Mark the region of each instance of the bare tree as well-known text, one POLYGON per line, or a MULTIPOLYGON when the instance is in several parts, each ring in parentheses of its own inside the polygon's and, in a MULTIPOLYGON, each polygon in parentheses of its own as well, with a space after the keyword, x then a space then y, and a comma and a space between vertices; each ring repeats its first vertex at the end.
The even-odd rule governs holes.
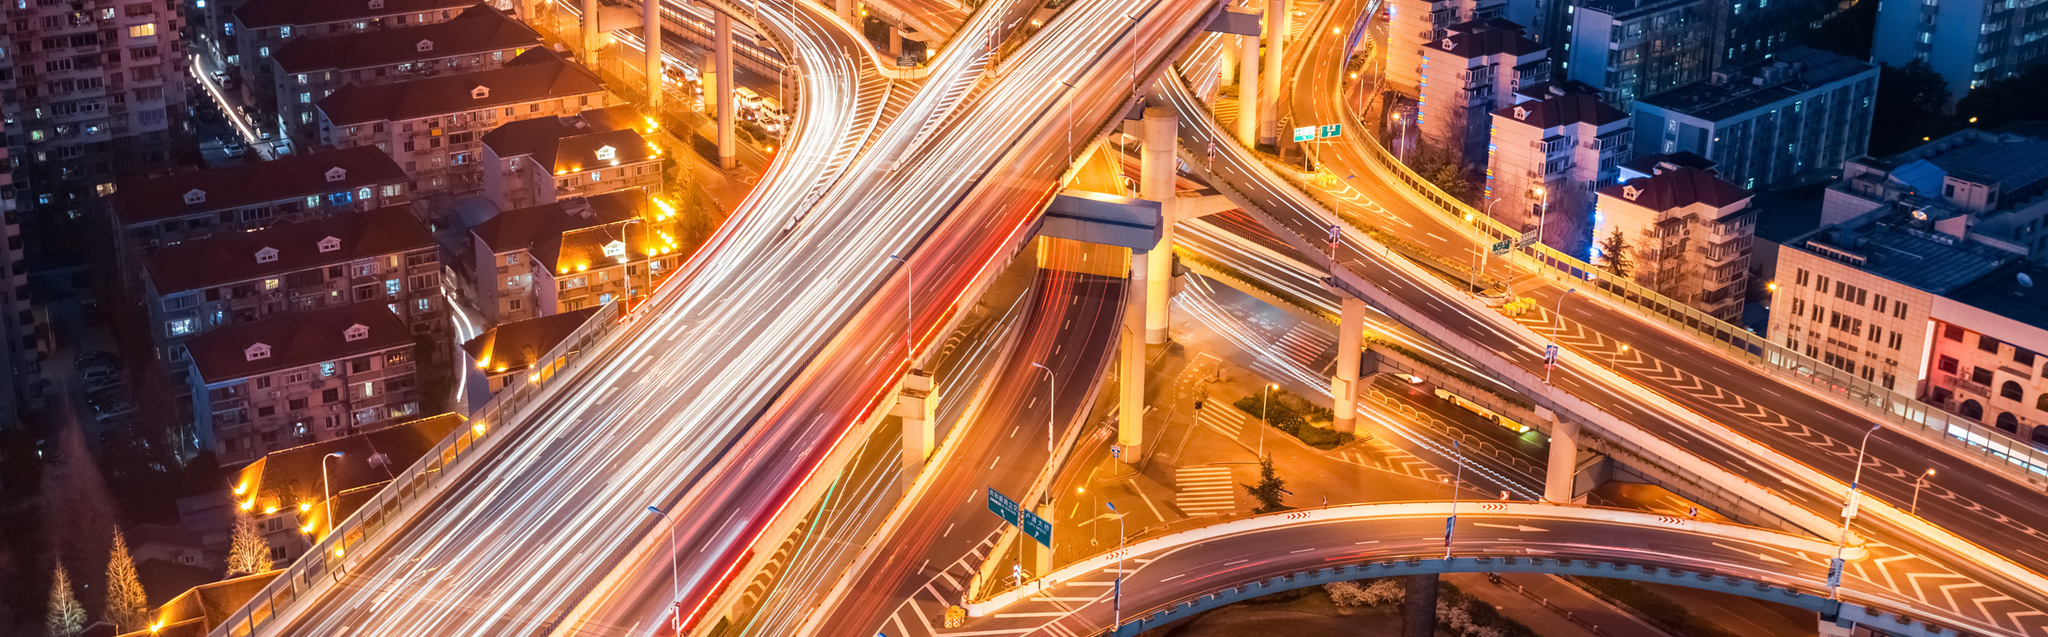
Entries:
POLYGON ((231 532, 231 544, 227 561, 227 576, 231 577, 264 572, 270 569, 271 563, 269 547, 252 516, 246 512, 238 512, 231 532))
POLYGON ((148 623, 147 599, 122 533, 118 529, 114 533, 107 573, 107 597, 104 618, 123 632, 142 630, 148 623))
POLYGON ((60 563, 56 566, 45 623, 50 637, 72 637, 82 631, 87 617, 86 611, 74 594, 72 584, 65 568, 60 563))

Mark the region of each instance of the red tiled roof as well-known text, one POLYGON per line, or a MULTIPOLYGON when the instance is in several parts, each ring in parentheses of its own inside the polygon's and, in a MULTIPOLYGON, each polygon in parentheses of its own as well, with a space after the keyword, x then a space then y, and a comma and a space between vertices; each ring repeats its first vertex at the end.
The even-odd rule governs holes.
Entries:
POLYGON ((443 10, 458 10, 475 4, 475 0, 252 0, 233 11, 233 17, 243 30, 320 24, 443 10))
POLYGON ((1546 48, 1529 38, 1518 28, 1502 28, 1492 25, 1486 25, 1477 30, 1451 33, 1442 38, 1425 42, 1426 47, 1468 59, 1479 57, 1504 54, 1518 56, 1542 53, 1546 48))
POLYGON ((1710 172, 1687 166, 1678 166, 1661 170, 1656 174, 1600 189, 1599 194, 1617 198, 1653 210, 1664 211, 1699 203, 1704 203, 1715 208, 1724 208, 1750 198, 1752 194, 1710 172))
MULTIPOLYGON (((573 146, 570 140, 595 134, 630 129, 643 120, 629 104, 610 107, 585 111, 575 116, 521 120, 500 125, 482 137, 481 141, 500 157, 530 156, 539 165, 554 167, 562 165, 557 162, 558 151, 573 146)), ((594 161, 594 150, 604 144, 599 142, 579 151, 590 156, 578 158, 576 165, 587 165, 594 161)), ((639 161, 647 154, 644 150, 628 159, 622 153, 621 162, 639 161)), ((614 146, 615 150, 624 150, 624 144, 614 146)))
POLYGON ((318 102, 317 106, 333 125, 342 126, 380 121, 399 121, 562 97, 601 93, 604 89, 594 74, 579 65, 562 60, 543 48, 530 50, 502 68, 457 75, 433 77, 403 82, 369 86, 347 85, 318 102))
POLYGON ((641 206, 645 204, 646 194, 636 189, 506 211, 471 228, 475 238, 483 244, 478 247, 497 253, 526 250, 551 272, 555 271, 563 249, 564 235, 573 231, 629 221, 637 217, 641 206))
POLYGON ((382 303, 364 302, 285 315, 205 333, 188 343, 193 368, 202 380, 209 385, 251 376, 409 345, 413 343, 411 331, 382 303), (346 340, 345 333, 357 324, 367 328, 366 336, 354 341, 346 340), (251 350, 260 346, 266 347, 269 354, 250 360, 251 350))
POLYGON ((542 39, 534 30, 487 4, 477 3, 452 20, 409 28, 357 32, 325 37, 296 38, 274 51, 272 58, 286 74, 299 74, 329 70, 377 67, 412 61, 524 47, 539 47, 542 39))
POLYGON ((1629 118, 1628 114, 1608 104, 1598 96, 1575 92, 1564 92, 1560 94, 1553 94, 1543 99, 1524 102, 1495 111, 1496 115, 1541 128, 1549 128, 1578 123, 1584 123, 1598 126, 1629 118))
POLYGON ((151 255, 148 274, 159 294, 169 294, 278 274, 347 263, 354 260, 432 247, 436 244, 430 231, 410 213, 407 206, 393 206, 360 213, 350 213, 244 233, 227 233, 163 247, 151 255), (322 252, 319 245, 329 237, 337 240, 333 250, 322 252), (275 250, 274 260, 259 261, 258 252, 275 250))
POLYGON ((534 358, 545 355, 587 321, 599 308, 593 307, 511 322, 493 328, 462 345, 471 358, 487 365, 486 369, 492 373, 502 366, 507 373, 522 370, 532 363, 534 358))
POLYGON ((386 153, 374 147, 360 147, 327 152, 289 156, 272 161, 250 163, 122 183, 115 196, 115 212, 124 225, 146 224, 168 218, 354 189, 360 187, 407 180, 404 172, 386 153), (200 201, 187 205, 187 195, 196 190, 203 194, 200 201), (330 171, 342 169, 339 180, 328 181, 330 171))

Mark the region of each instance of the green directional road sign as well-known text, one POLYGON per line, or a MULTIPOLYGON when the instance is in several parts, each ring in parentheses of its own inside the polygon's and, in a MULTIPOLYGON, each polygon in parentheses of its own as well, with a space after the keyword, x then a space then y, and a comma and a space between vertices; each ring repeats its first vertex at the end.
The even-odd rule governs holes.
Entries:
POLYGON ((1003 519, 1008 523, 1014 525, 1018 523, 1019 517, 1019 507, 1016 501, 997 491, 992 487, 988 487, 987 505, 990 511, 1003 519))
POLYGON ((1491 254, 1494 256, 1500 256, 1508 253, 1511 249, 1512 240, 1503 240, 1491 245, 1491 254))
POLYGON ((1336 137, 1340 135, 1342 126, 1341 124, 1321 125, 1318 135, 1319 138, 1323 138, 1336 137))
POLYGON ((1293 141, 1299 142, 1315 140, 1318 127, 1312 126, 1302 127, 1293 129, 1293 141))
POLYGON ((1052 543, 1052 525, 1046 520, 1028 510, 1019 512, 1019 528, 1026 534, 1042 545, 1050 548, 1052 543))

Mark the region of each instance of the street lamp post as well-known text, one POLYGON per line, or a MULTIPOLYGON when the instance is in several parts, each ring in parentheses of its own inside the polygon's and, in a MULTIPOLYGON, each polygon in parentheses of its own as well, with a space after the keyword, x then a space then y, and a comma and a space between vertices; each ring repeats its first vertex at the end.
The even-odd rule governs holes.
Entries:
POLYGON ((1622 355, 1626 355, 1631 348, 1630 344, 1621 344, 1618 352, 1609 358, 1609 366, 1610 372, 1614 371, 1616 359, 1622 355))
POLYGON ((1544 230, 1547 220, 1548 190, 1542 186, 1536 187, 1536 194, 1539 199, 1539 221, 1536 242, 1541 244, 1544 240, 1544 230))
POLYGON ((1048 452, 1052 453, 1055 449, 1053 440, 1055 436, 1054 397, 1056 378, 1053 371, 1041 363, 1034 362, 1030 364, 1036 368, 1044 371, 1048 380, 1047 390, 1048 394, 1048 413, 1047 417, 1048 433, 1048 452))
POLYGON ((1403 148, 1403 142, 1405 141, 1407 124, 1400 111, 1394 110, 1391 116, 1400 126, 1400 132, 1395 138, 1395 152, 1399 161, 1405 163, 1405 153, 1401 152, 1403 148))
POLYGON ((904 340, 906 361, 913 370, 916 366, 914 360, 913 346, 914 314, 913 306, 915 285, 914 274, 906 257, 891 253, 888 258, 902 264, 906 277, 905 295, 906 313, 906 324, 904 332, 904 340))
POLYGON ((322 515, 324 519, 327 533, 321 537, 332 536, 334 511, 331 505, 331 486, 329 481, 327 459, 332 458, 339 458, 344 456, 344 452, 336 451, 323 455, 321 463, 323 483, 323 511, 322 515))
POLYGON ((1277 388, 1277 384, 1273 383, 1269 383, 1263 388, 1261 407, 1262 405, 1259 452, 1259 457, 1262 459, 1267 457, 1264 451, 1264 446, 1266 435, 1266 429, 1271 427, 1271 423, 1268 419, 1270 394, 1271 390, 1277 388))
POLYGON ((1119 526, 1118 565, 1117 575, 1113 585, 1113 612, 1114 622, 1110 633, 1114 634, 1121 625, 1121 607, 1120 603, 1121 581, 1124 575, 1124 560, 1125 530, 1123 517, 1111 501, 1103 503, 1114 513, 1116 513, 1119 526))
MULTIPOLYGON (((679 576, 677 564, 677 557, 675 529, 672 523, 668 533, 671 545, 671 553, 670 558, 672 574, 672 587, 671 604, 679 604, 679 576)), ((669 521, 673 522, 666 513, 654 506, 650 505, 646 507, 646 511, 669 521)), ((673 621, 678 624, 674 627, 679 629, 680 616, 678 614, 673 621)))
MULTIPOLYGON (((1831 574, 1842 562, 1852 524, 1860 502, 1860 478, 1863 468, 1868 442, 1872 435, 1881 428, 1881 424, 1874 424, 1866 432, 1859 444, 1855 470, 1852 475, 1852 479, 1843 511, 1842 528, 1839 535, 1834 558, 1830 568, 1831 574)), ((1835 577, 1830 577, 1830 599, 1839 599, 1839 580, 1835 577)))
POLYGON ((1909 511, 1910 514, 1917 516, 1917 503, 1921 490, 1924 486, 1927 479, 1936 473, 1935 469, 1930 468, 1916 478, 1915 484, 1915 488, 1909 511))
MULTIPOLYGON (((1558 300, 1556 312, 1557 326, 1551 331, 1550 346, 1554 348, 1558 348, 1561 354, 1561 346, 1558 341, 1564 323, 1564 319, 1561 312, 1565 300, 1572 294, 1576 292, 1576 288, 1571 288, 1562 294, 1558 300)), ((1546 385, 1550 384, 1552 372, 1556 363, 1548 363, 1546 367, 1544 381, 1546 385)))
POLYGON ((1461 446, 1457 440, 1453 441, 1454 461, 1458 465, 1451 491, 1453 499, 1450 515, 1446 522, 1445 545, 1444 559, 1448 560, 1451 556, 1451 547, 1459 499, 1459 490, 1462 480, 1463 463, 1461 446))

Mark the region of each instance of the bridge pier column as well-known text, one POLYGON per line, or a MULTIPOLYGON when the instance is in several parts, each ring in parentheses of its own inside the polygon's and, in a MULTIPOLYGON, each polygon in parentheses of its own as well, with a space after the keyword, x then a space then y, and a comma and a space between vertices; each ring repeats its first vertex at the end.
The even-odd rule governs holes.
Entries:
POLYGON ((1127 464, 1135 464, 1142 448, 1145 407, 1146 345, 1143 337, 1145 321, 1145 300, 1148 276, 1147 251, 1133 250, 1131 254, 1129 284, 1126 289, 1126 302, 1120 339, 1118 443, 1122 448, 1120 459, 1127 464))
POLYGON ((1176 164, 1175 153, 1178 119, 1172 108, 1152 107, 1144 111, 1140 182, 1141 198, 1161 202, 1161 232, 1159 241, 1147 254, 1147 279, 1143 293, 1145 297, 1145 344, 1160 345, 1167 343, 1170 324, 1169 305, 1172 277, 1176 164))
POLYGON ((1238 97, 1237 136, 1240 142, 1248 147, 1258 144, 1258 119, 1261 113, 1259 96, 1260 90, 1260 46, 1258 36, 1240 35, 1239 69, 1238 78, 1239 93, 1238 97))
POLYGON ((1277 110, 1281 87, 1282 64, 1287 16, 1287 0, 1269 0, 1266 12, 1264 64, 1257 116, 1257 143, 1264 145, 1277 145, 1277 110))
POLYGON ((1855 625, 1852 621, 1845 623, 1835 619, 1831 619, 1824 615, 1818 615, 1818 637, 1852 637, 1855 633, 1855 625))
POLYGON ((734 88, 734 68, 731 16, 718 11, 715 23, 715 37, 714 48, 716 86, 706 90, 707 95, 716 92, 717 122, 717 141, 720 167, 724 169, 738 168, 735 128, 736 122, 736 106, 732 97, 734 88))
POLYGON ((854 26, 857 31, 860 27, 859 23, 854 23, 855 11, 853 0, 832 0, 832 5, 836 14, 854 26))
POLYGON ((1435 637, 1437 625, 1436 611, 1439 581, 1437 574, 1414 574, 1406 577, 1405 595, 1401 611, 1402 624, 1401 637, 1435 637))
POLYGON ((936 397, 933 391, 933 375, 923 370, 913 369, 905 375, 900 386, 897 400, 891 412, 902 420, 901 453, 903 482, 907 486, 922 469, 935 450, 936 397))
POLYGON ((893 24, 889 24, 887 28, 889 48, 889 53, 892 58, 900 58, 903 54, 903 38, 901 28, 893 24))
POLYGON ((645 54, 644 63, 648 88, 647 115, 659 122, 662 111, 662 105, 665 94, 664 66, 661 55, 663 48, 663 32, 660 9, 661 0, 642 0, 643 8, 643 38, 645 42, 645 54))
POLYGON ((1224 44, 1221 48, 1221 57, 1219 66, 1220 76, 1218 86, 1234 84, 1237 80, 1240 52, 1241 46, 1231 46, 1226 39, 1224 44))
POLYGON ((1356 398, 1358 391, 1356 385, 1360 374, 1361 342, 1367 304, 1364 300, 1344 295, 1342 299, 1336 372, 1332 380, 1332 387, 1334 415, 1332 426, 1334 430, 1342 432, 1354 432, 1356 427, 1356 398))
POLYGON ((1573 485, 1578 462, 1578 427, 1576 423, 1558 418, 1548 410, 1538 407, 1538 415, 1547 416, 1552 423, 1544 489, 1544 501, 1556 503, 1569 503, 1573 498, 1573 485))
POLYGON ((592 69, 597 69, 600 65, 598 58, 598 43, 600 34, 598 20, 599 4, 597 0, 583 0, 581 4, 581 35, 582 53, 584 57, 581 61, 584 65, 592 69))

